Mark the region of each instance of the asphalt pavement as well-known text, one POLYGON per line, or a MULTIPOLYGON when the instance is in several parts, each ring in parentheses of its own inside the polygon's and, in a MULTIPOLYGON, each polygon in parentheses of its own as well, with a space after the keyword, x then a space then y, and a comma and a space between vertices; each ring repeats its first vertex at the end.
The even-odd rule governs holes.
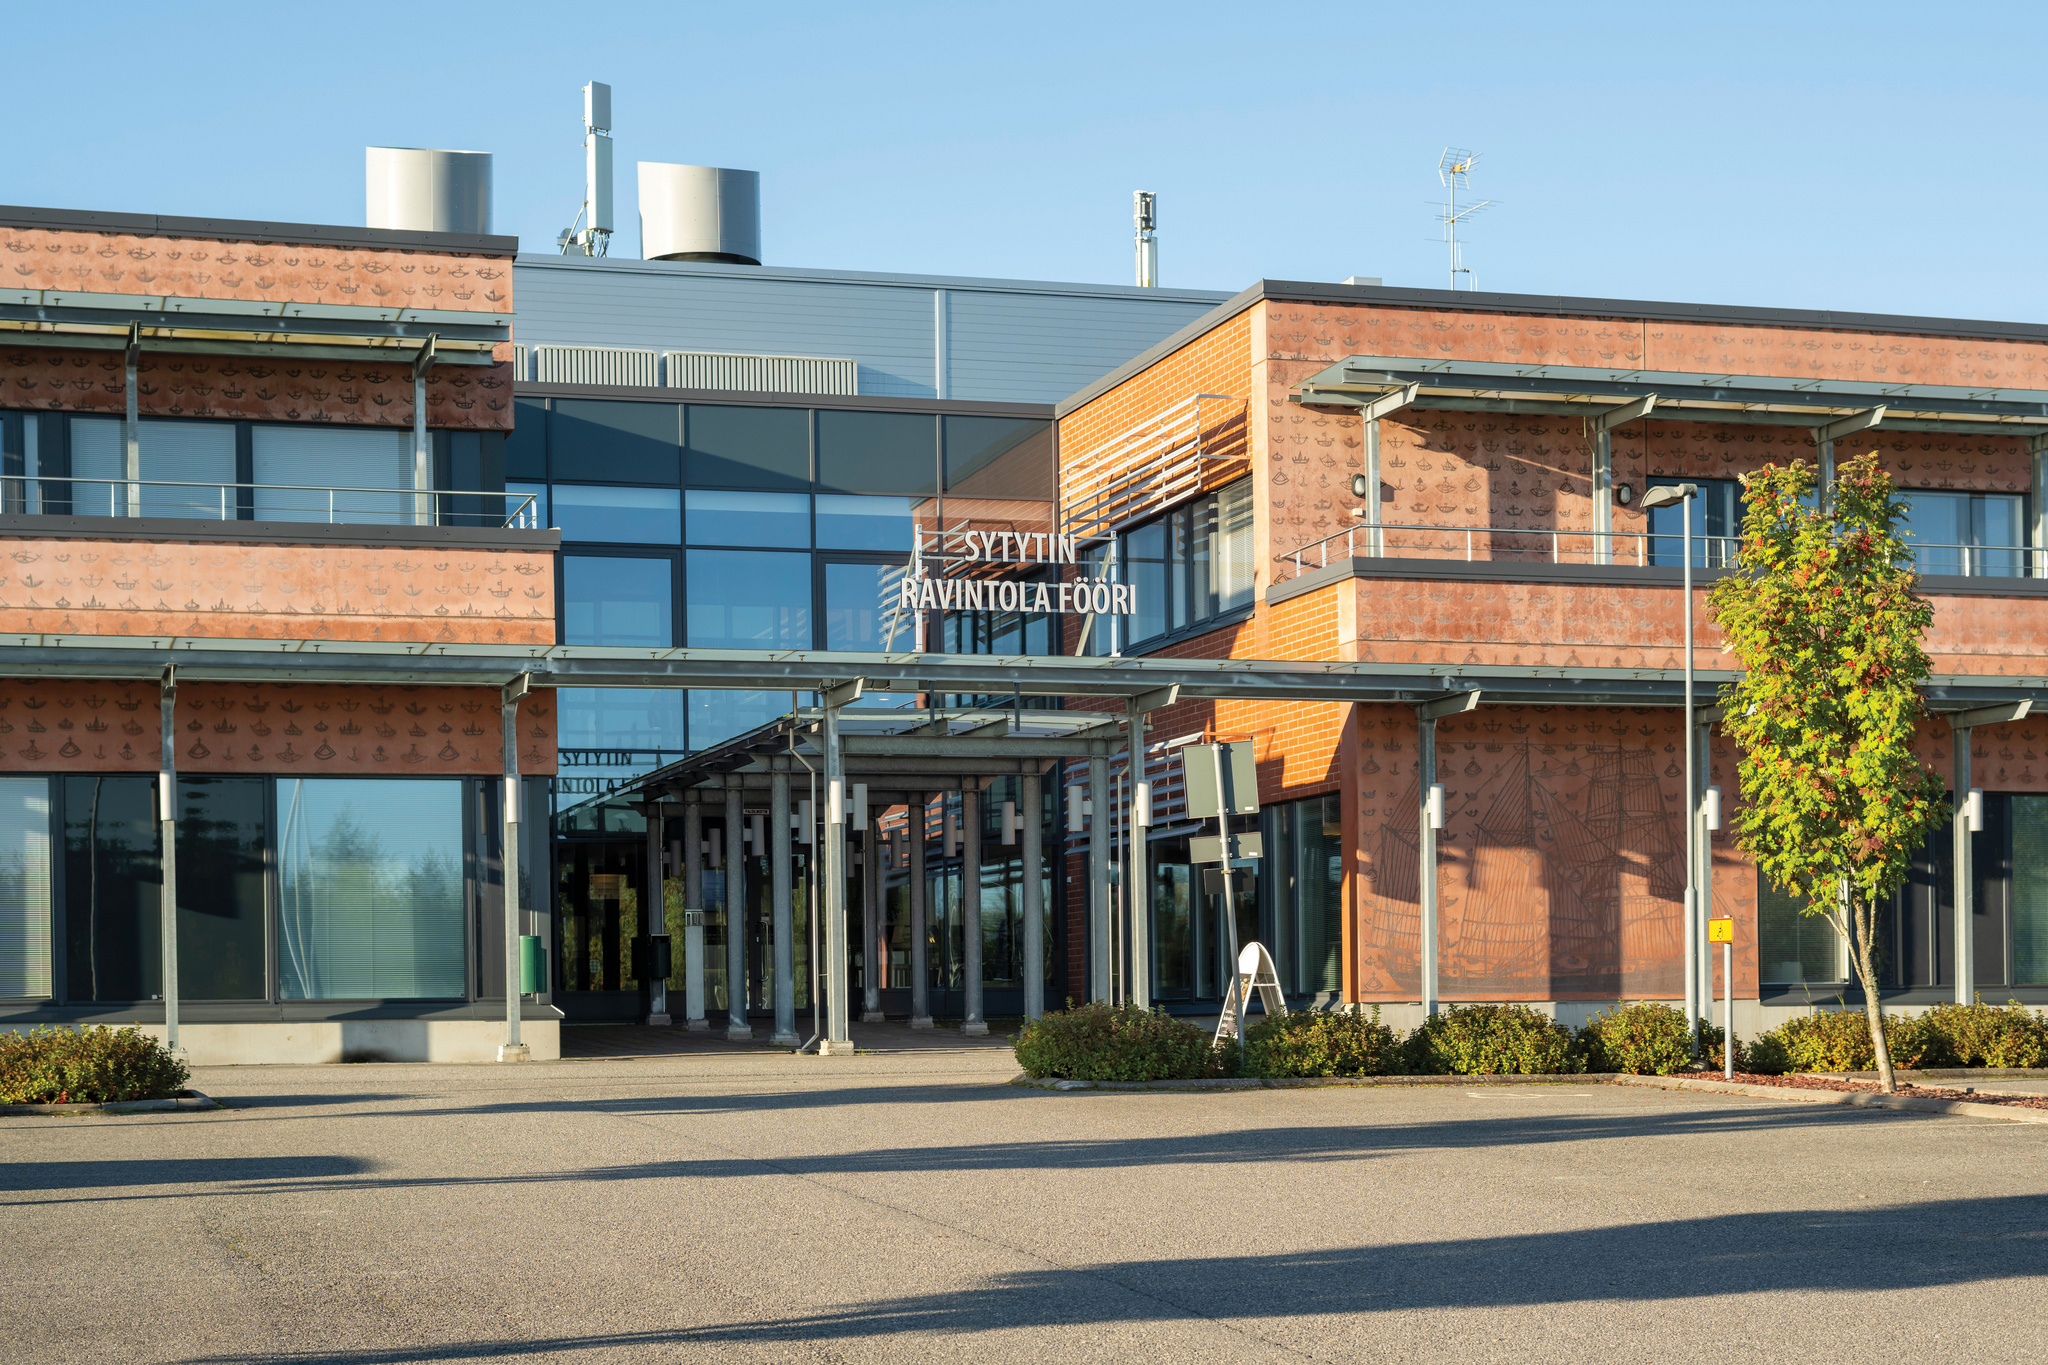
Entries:
POLYGON ((230 1106, 218 1112, 0 1120, 0 1358, 41 1362, 311 1362, 358 1365, 445 1361, 1486 1361, 2024 1359, 2048 1354, 2048 1126, 1591 1085, 1059 1094, 1005 1084, 1016 1070, 1002 1042, 881 1029, 863 1035, 883 1052, 817 1059, 693 1038, 664 1048, 580 1046, 581 1058, 520 1066, 365 1065, 207 1069, 194 1082, 230 1106))

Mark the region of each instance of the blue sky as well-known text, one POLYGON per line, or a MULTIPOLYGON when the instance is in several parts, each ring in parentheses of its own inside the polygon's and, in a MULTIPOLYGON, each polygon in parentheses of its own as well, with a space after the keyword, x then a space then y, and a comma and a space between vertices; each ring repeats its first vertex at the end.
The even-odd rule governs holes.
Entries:
POLYGON ((1261 277, 1443 285, 1446 258, 1432 217, 1438 155, 1447 143, 1483 151, 1472 189, 1500 202, 1471 226, 1467 256, 1485 289, 2048 321, 2048 284, 2041 269, 2047 18, 2042 6, 1861 4, 1286 6, 1185 4, 574 5, 100 5, 11 22, 10 135, 0 147, 0 203, 359 224, 365 144, 485 149, 496 153, 497 228, 545 250, 581 200, 580 85, 595 77, 614 85, 622 254, 636 255, 631 163, 645 158, 760 170, 769 264, 1128 283, 1131 190, 1159 193, 1164 283, 1233 290, 1261 277))

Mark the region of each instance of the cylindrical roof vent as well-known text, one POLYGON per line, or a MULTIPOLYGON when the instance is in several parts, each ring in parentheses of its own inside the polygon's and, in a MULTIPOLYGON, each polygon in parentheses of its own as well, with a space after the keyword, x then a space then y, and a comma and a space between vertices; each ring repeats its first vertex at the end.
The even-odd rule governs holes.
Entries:
POLYGON ((492 232, 492 154, 483 152, 369 146, 366 150, 366 225, 373 228, 486 235, 492 232))
POLYGON ((708 261, 748 265, 760 265, 759 173, 753 171, 661 163, 640 162, 637 167, 643 257, 652 260, 708 261))

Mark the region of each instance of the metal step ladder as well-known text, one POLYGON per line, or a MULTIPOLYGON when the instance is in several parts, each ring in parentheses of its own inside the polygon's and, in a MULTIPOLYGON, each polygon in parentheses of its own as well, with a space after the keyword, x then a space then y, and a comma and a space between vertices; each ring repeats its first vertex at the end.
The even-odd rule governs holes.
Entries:
POLYGON ((1262 943, 1253 940, 1245 945, 1239 955, 1237 970, 1224 1000, 1214 1041, 1215 1046, 1220 1047, 1226 1038, 1241 1038, 1242 1018, 1248 1007, 1252 991, 1256 990, 1267 1014, 1276 1018, 1288 1013, 1273 960, 1262 943))

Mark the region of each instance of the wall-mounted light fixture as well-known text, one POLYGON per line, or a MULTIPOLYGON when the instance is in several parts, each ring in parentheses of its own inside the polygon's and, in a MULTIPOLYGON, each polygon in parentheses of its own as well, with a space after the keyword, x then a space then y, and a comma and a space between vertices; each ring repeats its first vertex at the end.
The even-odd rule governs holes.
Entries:
POLYGON ((1632 503, 1634 496, 1632 485, 1626 482, 1617 484, 1615 491, 1615 499, 1621 506, 1627 506, 1632 503))

